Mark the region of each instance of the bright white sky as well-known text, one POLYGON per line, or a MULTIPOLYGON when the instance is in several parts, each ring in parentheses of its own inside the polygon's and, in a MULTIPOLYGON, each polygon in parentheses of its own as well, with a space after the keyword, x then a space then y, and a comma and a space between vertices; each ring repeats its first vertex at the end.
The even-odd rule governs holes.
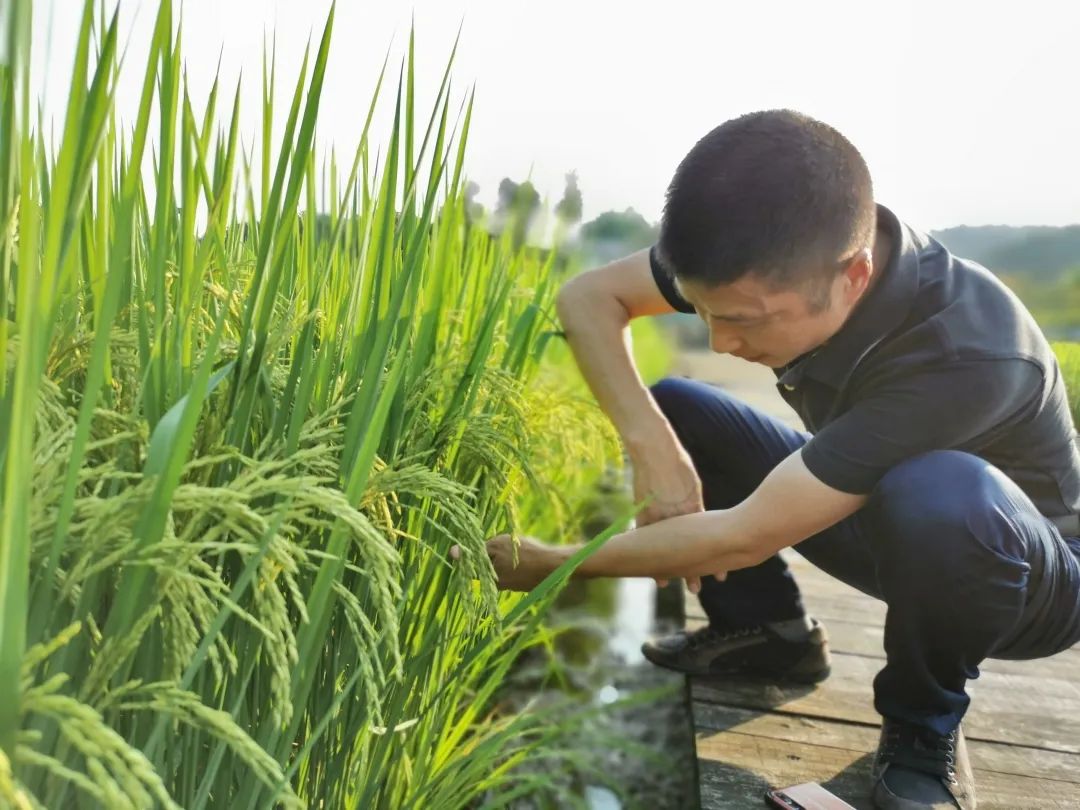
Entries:
MULTIPOLYGON (((1080 221, 1080 107, 1075 100, 1080 68, 1080 22, 1063 0, 863 2, 836 0, 753 2, 694 2, 675 0, 640 5, 622 0, 374 0, 339 0, 320 119, 320 139, 351 157, 383 57, 390 46, 394 77, 407 45, 410 16, 415 13, 421 110, 431 101, 459 24, 465 24, 453 75, 455 100, 475 81, 477 93, 466 171, 481 186, 480 201, 491 207, 500 178, 531 179, 553 204, 561 194, 566 171, 579 172, 586 220, 607 209, 633 207, 653 222, 659 218, 667 183, 679 161, 698 138, 726 119, 754 110, 789 106, 829 123, 850 138, 869 163, 878 199, 916 227, 930 230, 960 224, 1066 224, 1080 221)), ((317 42, 329 3, 324 0, 186 0, 183 51, 197 106, 203 104, 219 57, 226 86, 244 70, 244 133, 250 145, 259 121, 259 73, 264 29, 277 31, 279 92, 282 116, 308 36, 317 42)), ((63 103, 81 0, 35 1, 35 50, 46 79, 49 110, 63 103)), ((121 13, 132 39, 118 106, 128 121, 133 117, 157 0, 124 0, 121 13)))

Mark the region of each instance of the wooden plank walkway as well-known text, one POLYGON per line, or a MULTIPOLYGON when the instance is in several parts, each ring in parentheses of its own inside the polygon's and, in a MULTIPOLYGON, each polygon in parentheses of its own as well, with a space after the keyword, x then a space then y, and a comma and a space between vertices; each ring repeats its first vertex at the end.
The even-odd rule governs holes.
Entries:
MULTIPOLYGON (((869 810, 870 765, 877 743, 880 718, 873 708, 872 679, 885 662, 882 640, 885 605, 819 570, 789 548, 782 553, 796 573, 810 615, 820 618, 828 631, 833 662, 831 677, 816 686, 780 687, 696 677, 688 679, 702 810, 761 807, 765 789, 815 780, 860 810, 869 810)), ((1080 646, 1050 658, 1031 661, 984 661, 980 677, 967 686, 973 701, 964 721, 981 810, 1080 809, 1080 646)), ((704 352, 680 355, 672 372, 723 385, 741 398, 797 426, 799 420, 776 393, 772 371, 734 359, 704 352)), ((706 623, 697 595, 685 592, 686 625, 690 630, 706 623)))

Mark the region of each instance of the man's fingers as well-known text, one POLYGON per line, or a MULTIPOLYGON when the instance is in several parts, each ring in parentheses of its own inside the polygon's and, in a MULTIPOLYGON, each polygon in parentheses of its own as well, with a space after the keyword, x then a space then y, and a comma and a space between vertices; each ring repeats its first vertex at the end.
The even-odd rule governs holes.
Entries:
POLYGON ((655 578, 658 587, 664 587, 669 584, 669 580, 667 579, 655 578))
POLYGON ((687 577, 687 584, 690 591, 695 594, 699 593, 701 589, 701 581, 699 577, 687 577))
POLYGON ((727 577, 729 572, 723 571, 722 572, 718 572, 713 575, 719 581, 725 581, 727 577))

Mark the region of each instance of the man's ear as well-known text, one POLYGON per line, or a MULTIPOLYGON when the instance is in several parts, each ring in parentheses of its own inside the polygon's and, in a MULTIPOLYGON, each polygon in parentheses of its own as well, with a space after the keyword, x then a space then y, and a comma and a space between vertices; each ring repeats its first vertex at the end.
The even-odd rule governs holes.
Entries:
POLYGON ((877 269, 872 267, 872 254, 868 248, 864 248, 852 258, 845 268, 844 273, 848 280, 849 284, 847 292, 850 297, 849 303, 861 296, 870 283, 873 274, 877 269))

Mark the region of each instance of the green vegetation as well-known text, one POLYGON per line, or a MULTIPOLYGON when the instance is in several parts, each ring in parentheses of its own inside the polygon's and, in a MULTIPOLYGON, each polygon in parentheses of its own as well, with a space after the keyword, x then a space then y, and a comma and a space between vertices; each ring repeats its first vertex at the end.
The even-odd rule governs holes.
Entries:
POLYGON ((1029 278, 1013 274, 1002 274, 1002 279, 1019 297, 1035 318, 1044 332, 1052 338, 1080 338, 1080 270, 1049 282, 1034 281, 1029 278))
POLYGON ((547 361, 556 280, 552 257, 469 227, 462 167, 473 100, 454 111, 447 72, 428 118, 415 109, 412 41, 394 90, 394 125, 376 159, 366 123, 342 183, 336 155, 317 155, 313 145, 334 12, 297 77, 283 132, 272 133, 276 76, 272 56, 262 67, 262 130, 250 151, 238 128, 240 89, 216 85, 200 109, 188 94, 170 0, 160 5, 148 58, 119 51, 117 17, 101 18, 85 3, 65 121, 55 140, 35 120, 27 75, 31 2, 6 6, 5 63, 0 68, 0 791, 0 805, 17 807, 362 808, 500 807, 525 794, 573 803, 553 775, 588 768, 589 741, 565 712, 504 714, 496 699, 498 687, 522 649, 552 643, 542 617, 574 565, 627 523, 631 509, 530 595, 497 593, 483 540, 508 529, 554 539, 570 535, 593 481, 618 457, 618 437, 592 402, 565 387, 565 353, 547 361), (137 117, 121 126, 112 108, 120 70, 142 69, 143 88, 137 117), (515 765, 545 757, 552 768, 518 777, 515 765), (464 558, 451 566, 446 551, 460 544, 464 558))
POLYGON ((1070 342, 1056 342, 1051 344, 1059 362, 1068 395, 1075 424, 1080 428, 1080 343, 1070 342))

